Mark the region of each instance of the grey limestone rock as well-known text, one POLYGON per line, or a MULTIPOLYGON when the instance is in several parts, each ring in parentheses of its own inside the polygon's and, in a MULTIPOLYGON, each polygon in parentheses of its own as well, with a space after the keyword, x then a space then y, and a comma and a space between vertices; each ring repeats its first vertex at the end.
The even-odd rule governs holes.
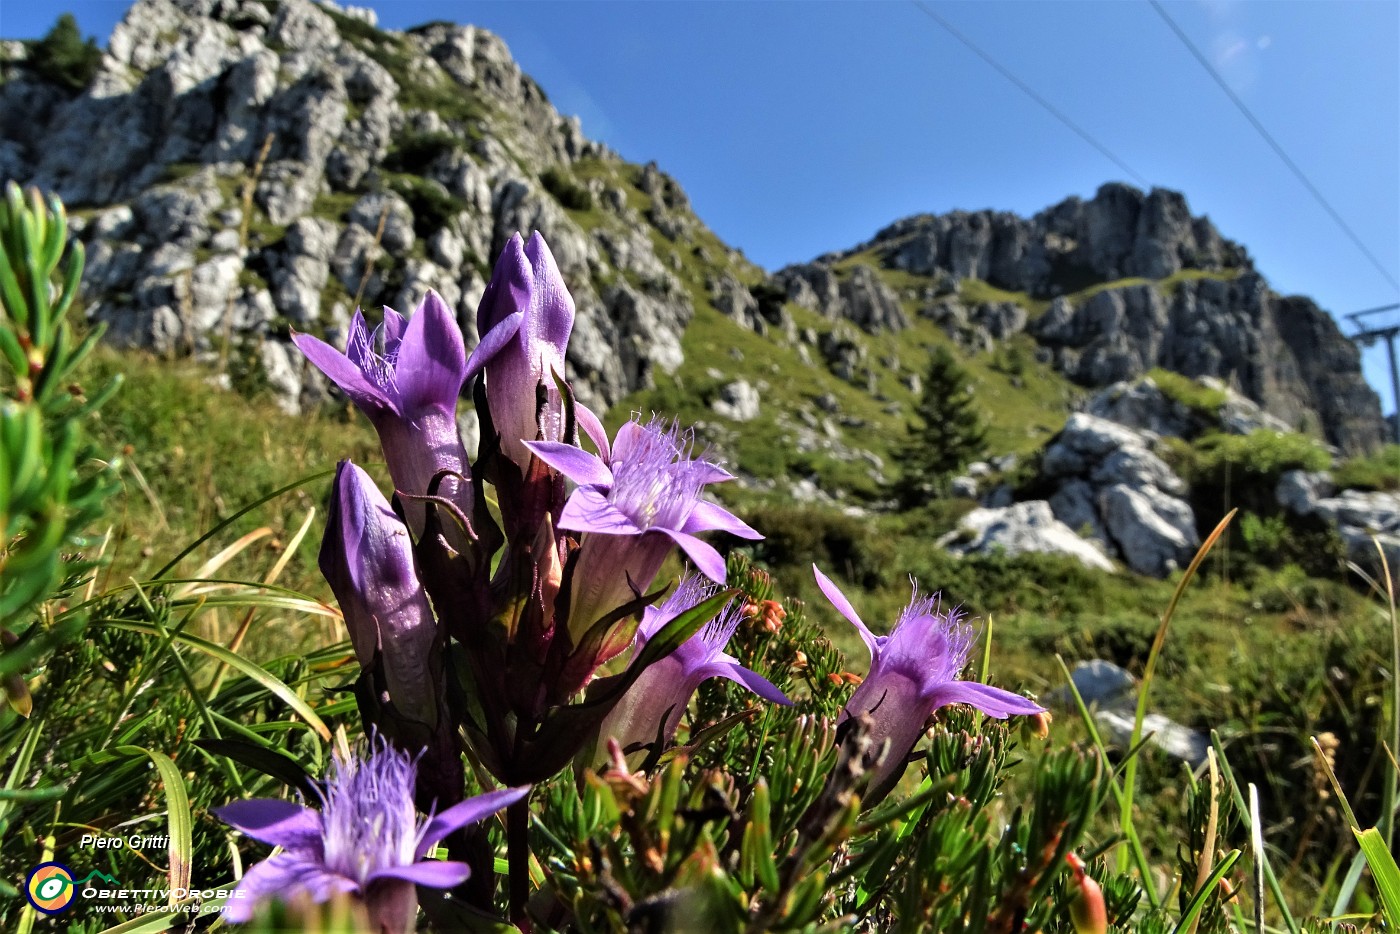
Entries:
POLYGON ((759 303, 747 286, 729 273, 712 278, 708 284, 708 290, 715 308, 727 317, 760 334, 767 332, 767 323, 759 312, 759 303))
POLYGON ((350 223, 373 235, 378 233, 380 246, 392 254, 400 255, 407 254, 417 241, 413 223, 413 214, 406 201, 398 194, 390 191, 370 193, 358 199, 350 210, 348 217, 350 223))
POLYGON ((1186 504, 1153 486, 1136 487, 1117 482, 1098 492, 1098 501, 1101 520, 1106 533, 1130 568, 1140 573, 1156 577, 1164 577, 1188 563, 1199 541, 1195 528, 1194 514, 1186 504))
POLYGON ((1055 518, 1049 504, 1044 501, 1026 501, 1003 508, 978 507, 963 518, 957 531, 939 540, 939 545, 957 554, 1001 552, 1014 555, 1029 552, 1044 552, 1068 555, 1088 567, 1106 571, 1114 570, 1112 561, 1092 543, 1081 538, 1069 527, 1055 518))
POLYGON ((746 422, 757 418, 760 412, 760 398, 758 389, 746 380, 737 380, 721 387, 719 396, 710 406, 718 414, 733 421, 746 422))
POLYGON ((1042 451, 1040 476, 1057 489, 1048 502, 1057 517, 1074 529, 1086 529, 1092 537, 1109 545, 1132 570, 1161 578, 1189 560, 1199 542, 1193 511, 1182 499, 1187 487, 1150 448, 1153 437, 1085 413, 1072 414, 1064 429, 1042 451))
POLYGON ((896 295, 867 265, 857 265, 840 288, 843 305, 843 316, 867 332, 898 331, 906 329, 909 324, 896 295))
MULTIPOLYGON (((1071 682, 1082 700, 1092 709, 1096 724, 1106 742, 1126 749, 1131 741, 1134 726, 1137 698, 1137 680, 1131 673, 1107 660, 1094 659, 1077 663, 1071 673, 1071 682)), ((1207 737, 1160 714, 1148 713, 1144 719, 1142 736, 1151 736, 1151 742, 1171 755, 1188 763, 1194 768, 1205 762, 1209 741, 1207 737)), ((1061 686, 1041 696, 1044 702, 1069 710, 1074 710, 1073 695, 1067 686, 1061 686)))
POLYGON ((284 242, 286 249, 274 269, 271 279, 276 306, 285 317, 303 327, 319 318, 321 309, 321 295, 330 273, 330 260, 334 256, 338 231, 335 224, 323 219, 303 216, 289 227, 284 242))

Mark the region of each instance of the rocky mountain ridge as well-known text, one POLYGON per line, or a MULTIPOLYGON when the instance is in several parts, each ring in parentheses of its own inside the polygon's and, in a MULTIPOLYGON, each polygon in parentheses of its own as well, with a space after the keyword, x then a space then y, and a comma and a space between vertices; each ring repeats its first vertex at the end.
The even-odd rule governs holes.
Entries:
POLYGON ((138 0, 114 31, 94 80, 77 96, 41 79, 24 62, 25 49, 9 42, 0 97, 0 175, 61 194, 88 249, 88 317, 107 324, 110 341, 163 353, 241 354, 292 411, 323 397, 326 387, 285 340, 289 327, 341 338, 354 303, 412 310, 428 287, 440 291, 474 341, 474 311, 494 257, 514 231, 544 230, 579 307, 570 357, 582 399, 604 408, 679 362, 679 340, 695 304, 687 277, 757 273, 696 220, 677 185, 653 166, 635 167, 582 136, 577 120, 561 117, 496 36, 470 26, 434 23, 403 33, 376 29, 373 12, 299 0, 138 0))
POLYGON ((1070 388, 1053 401, 1019 388, 1027 354, 1043 388, 1065 377, 1082 387, 1102 387, 1159 368, 1221 380, 1292 427, 1315 432, 1346 452, 1367 450, 1382 437, 1378 400, 1361 378, 1358 353, 1313 302, 1273 295, 1245 252, 1191 212, 1181 194, 1109 184, 1088 200, 1071 198, 1028 219, 991 211, 916 216, 895 222, 864 244, 766 275, 716 238, 693 213, 681 188, 654 165, 634 166, 583 135, 577 120, 561 116, 495 35, 470 26, 434 22, 405 32, 379 30, 372 12, 301 0, 138 0, 114 32, 95 78, 78 94, 40 78, 18 42, 0 49, 0 175, 56 191, 72 206, 89 253, 88 312, 119 344, 234 361, 232 375, 270 386, 288 409, 315 404, 328 390, 285 341, 290 327, 339 339, 354 304, 411 309, 428 287, 442 292, 473 341, 475 306, 493 258, 512 231, 542 230, 579 305, 569 360, 581 398, 598 407, 625 404, 650 390, 701 393, 721 443, 747 430, 777 431, 794 446, 881 470, 880 459, 858 440, 902 420, 905 400, 918 391, 920 344, 949 339, 972 359, 993 358, 996 384, 1045 407, 1046 429, 1056 430, 1074 406, 1070 388), (771 377, 804 389, 791 397, 761 391, 771 377))
MULTIPOLYGON (((1341 333, 1332 319, 1307 297, 1279 297, 1255 269, 1245 248, 1222 237, 1207 217, 1193 217, 1182 194, 1157 188, 1145 194, 1125 184, 1109 183, 1086 201, 1073 196, 1027 220, 1006 212, 986 211, 914 216, 889 225, 865 243, 774 274, 791 301, 824 311, 838 294, 832 271, 865 263, 906 283, 903 296, 919 315, 934 320, 968 350, 985 349, 1022 331, 1034 338, 1042 355, 1079 386, 1098 388, 1141 376, 1155 368, 1226 382, 1297 430, 1319 434, 1346 452, 1375 448, 1384 435, 1377 397, 1360 376, 1359 352, 1341 333), (970 300, 959 292, 961 282, 983 282, 1002 295, 970 300)), ((865 327, 906 328, 909 315, 898 313, 899 296, 890 289, 876 301, 846 302, 848 318, 865 327), (866 308, 897 310, 869 314, 866 308)))

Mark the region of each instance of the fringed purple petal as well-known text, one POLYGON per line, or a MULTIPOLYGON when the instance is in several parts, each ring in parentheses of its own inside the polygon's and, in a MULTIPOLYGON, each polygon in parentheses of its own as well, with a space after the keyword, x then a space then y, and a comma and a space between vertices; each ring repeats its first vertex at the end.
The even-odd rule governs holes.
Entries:
POLYGON ((837 610, 856 627, 861 638, 871 653, 873 660, 876 656, 878 643, 875 636, 862 621, 849 601, 836 585, 813 563, 813 569, 817 583, 822 592, 837 610))
POLYGON ((367 884, 386 879, 394 879, 434 888, 443 889, 452 888, 464 882, 471 874, 469 866, 465 863, 452 861, 424 861, 405 866, 386 867, 373 873, 367 880, 367 884))
POLYGON ((399 413, 397 400, 368 378, 362 367, 349 357, 319 339, 307 334, 294 333, 291 339, 304 356, 342 390, 361 411, 372 418, 384 412, 399 413))
POLYGON ((698 461, 696 469, 697 479, 703 484, 707 484, 730 481, 735 479, 734 475, 718 465, 707 461, 698 461))
POLYGON ((610 464, 615 464, 620 461, 626 460, 643 436, 646 429, 638 421, 630 420, 621 426, 614 437, 610 458, 610 464))
POLYGON ((722 656, 702 667, 699 671, 704 677, 722 677, 740 684, 755 694, 770 702, 789 707, 793 703, 785 694, 764 677, 744 667, 727 655, 722 656))
POLYGON ((469 380, 485 367, 486 363, 494 357, 505 347, 513 342, 526 317, 523 310, 508 316, 489 331, 482 335, 480 341, 468 360, 465 377, 469 380))
POLYGON ((226 901, 222 913, 225 920, 236 924, 251 920, 257 907, 267 901, 288 902, 300 896, 309 898, 313 903, 323 903, 337 893, 354 893, 361 890, 356 881, 327 870, 319 861, 291 853, 281 853, 254 865, 239 881, 235 894, 226 901))
POLYGON ((430 290, 405 329, 398 350, 395 372, 403 413, 408 414, 434 407, 451 412, 455 409, 466 371, 466 357, 462 335, 454 315, 436 292, 430 290))
POLYGON ((583 486, 610 486, 613 481, 613 474, 603 460, 596 456, 571 445, 558 442, 540 441, 526 441, 525 446, 543 461, 577 484, 583 486))
POLYGON ((524 798, 530 791, 529 785, 492 791, 463 801, 434 816, 424 828, 416 853, 416 858, 420 859, 443 838, 463 826, 477 822, 524 798))
POLYGON ((765 537, 720 505, 704 501, 698 501, 687 518, 681 531, 692 534, 705 531, 722 531, 745 539, 758 540, 765 537))
POLYGON ((602 534, 635 536, 644 533, 631 518, 614 507, 603 494, 591 487, 580 487, 571 495, 560 515, 558 528, 571 531, 594 532, 602 534))
POLYGON ((406 317, 388 306, 384 306, 382 322, 378 330, 383 343, 383 350, 387 354, 396 352, 404 336, 408 321, 406 317))
POLYGON ((999 688, 970 681, 950 681, 937 686, 928 696, 934 710, 952 704, 968 704, 996 719, 1003 719, 1015 715, 1030 715, 1043 712, 1044 708, 1024 697, 999 688))
POLYGON ((370 364, 375 355, 371 333, 367 325, 361 309, 357 308, 351 319, 347 333, 345 355, 352 363, 363 370, 370 364))
POLYGON ((593 441, 602 459, 605 463, 611 459, 610 446, 606 431, 600 419, 586 405, 575 402, 575 419, 580 430, 593 441))
POLYGON ((697 569, 714 582, 723 585, 726 579, 726 567, 724 558, 711 546, 694 536, 687 533, 668 529, 655 529, 673 540, 690 559, 697 569))
POLYGON ((305 851, 319 854, 321 849, 322 827, 321 816, 317 811, 291 802, 277 799, 250 799, 236 802, 211 810, 217 818, 246 835, 262 842, 291 851, 305 851))

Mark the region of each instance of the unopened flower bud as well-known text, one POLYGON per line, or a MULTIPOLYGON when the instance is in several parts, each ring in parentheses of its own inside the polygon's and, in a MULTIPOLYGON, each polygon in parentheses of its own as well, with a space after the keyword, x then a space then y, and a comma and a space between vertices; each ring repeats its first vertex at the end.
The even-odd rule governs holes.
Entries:
POLYGON ((1048 738, 1053 720, 1052 714, 1048 710, 1044 710, 1039 713, 1030 715, 1024 718, 1022 722, 1022 730, 1023 738, 1028 741, 1032 738, 1043 740, 1048 738))
POLYGON ((1106 934, 1108 927, 1107 912, 1100 884, 1085 872, 1083 860, 1071 853, 1066 855, 1066 860, 1071 867, 1073 875, 1071 900, 1069 907, 1071 921, 1076 934, 1106 934))

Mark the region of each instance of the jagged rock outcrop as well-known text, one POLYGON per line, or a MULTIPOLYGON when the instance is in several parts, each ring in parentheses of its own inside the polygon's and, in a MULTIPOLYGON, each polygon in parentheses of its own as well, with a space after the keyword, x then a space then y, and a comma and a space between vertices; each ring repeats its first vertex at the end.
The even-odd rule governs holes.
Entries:
POLYGON ((1221 401, 1212 411, 1202 411, 1173 398, 1163 391, 1151 377, 1116 383, 1100 391, 1088 400, 1084 410, 1089 414, 1132 429, 1165 437, 1193 438, 1212 430, 1243 436, 1259 429, 1283 432, 1290 431, 1291 426, 1260 408, 1256 403, 1242 396, 1220 382, 1207 377, 1199 381, 1207 391, 1217 393, 1221 401))
POLYGON ((940 539, 937 544, 955 554, 988 553, 1000 552, 1009 555, 1033 552, 1062 554, 1074 558, 1087 567, 1107 571, 1114 570, 1113 562, 1092 542, 1076 534, 1075 530, 1055 517, 1049 504, 1044 501, 1026 501, 1002 508, 979 507, 963 517, 957 530, 940 539))
POLYGON ((1383 550, 1393 577, 1400 582, 1400 493, 1383 491, 1337 490, 1331 475, 1325 472, 1312 473, 1300 470, 1283 473, 1275 493, 1278 504, 1293 515, 1318 517, 1336 530, 1345 545, 1349 559, 1363 567, 1379 572, 1377 545, 1383 550))
POLYGON ((1157 366, 1196 378, 1215 378, 1231 386, 1295 430, 1315 431, 1346 452, 1366 451, 1381 442, 1378 398, 1360 376, 1360 351, 1342 336, 1335 323, 1309 299, 1273 295, 1260 275, 1248 273, 1229 280, 1205 278, 1180 282, 1169 298, 1151 284, 1102 291, 1076 306, 1060 298, 1028 330, 1053 352, 1057 367, 1080 383, 1097 386, 1134 378, 1157 366))
POLYGON ((1216 378, 1294 429, 1320 434, 1347 454, 1371 450, 1383 440, 1379 400, 1362 377, 1359 353, 1327 314, 1306 298, 1281 297, 1270 291, 1243 248, 1221 237, 1208 218, 1191 216, 1183 195, 1157 188, 1147 193, 1118 183, 1102 186, 1092 199, 1071 198, 1026 220, 1005 212, 980 211, 908 217, 885 228, 867 242, 776 273, 772 279, 792 301, 832 318, 860 319, 844 290, 872 261, 907 284, 911 276, 928 278, 926 287, 904 286, 899 298, 917 303, 918 313, 935 321, 968 353, 983 352, 1024 331, 1034 337, 1044 358, 1080 385, 1102 387, 1162 368, 1195 378, 1216 378), (970 300, 959 292, 963 280, 977 280, 1024 297, 1014 300, 970 300))
MULTIPOLYGON (((4 84, 0 84, 0 176, 51 190, 92 216, 73 225, 88 246, 88 315, 108 324, 111 341, 161 352, 215 353, 228 342, 248 345, 288 409, 320 398, 325 387, 285 342, 287 326, 341 339, 355 300, 371 311, 383 303, 408 312, 433 287, 457 310, 470 342, 475 340, 474 313, 491 262, 513 232, 543 232, 577 301, 578 320, 569 353, 579 399, 602 408, 681 363, 680 337, 694 312, 689 290, 677 279, 681 254, 664 243, 702 231, 680 186, 654 166, 633 167, 583 136, 577 119, 561 117, 496 36, 475 27, 436 23, 406 32, 377 31, 372 12, 301 0, 137 0, 113 33, 96 79, 78 95, 45 84, 22 60, 23 47, 7 47, 4 84), (599 207, 584 226, 576 212, 599 207)), ((753 274, 732 252, 691 264, 712 279, 753 274)))
POLYGON ((1072 197, 1028 220, 1006 212, 985 211, 913 216, 889 225, 852 252, 875 248, 884 265, 922 276, 945 270, 960 279, 975 278, 1002 288, 1047 297, 1074 290, 1088 284, 1130 277, 1161 278, 1185 269, 1219 270, 1249 266, 1246 250, 1222 238, 1206 218, 1193 218, 1182 194, 1158 188, 1147 194, 1121 183, 1103 185, 1090 201, 1072 197))
POLYGON ((1057 489, 1048 500, 1056 518, 1073 529, 1083 531, 1139 573, 1162 577, 1187 564, 1199 543, 1194 513, 1182 497, 1187 487, 1149 447, 1150 438, 1121 425, 1078 412, 1041 453, 1040 478, 1057 489))
POLYGON ((772 282, 786 294, 788 300, 828 318, 849 320, 868 333, 905 330, 910 324, 894 291, 884 283, 869 265, 858 264, 840 276, 824 264, 805 264, 786 267, 773 275, 772 282))

